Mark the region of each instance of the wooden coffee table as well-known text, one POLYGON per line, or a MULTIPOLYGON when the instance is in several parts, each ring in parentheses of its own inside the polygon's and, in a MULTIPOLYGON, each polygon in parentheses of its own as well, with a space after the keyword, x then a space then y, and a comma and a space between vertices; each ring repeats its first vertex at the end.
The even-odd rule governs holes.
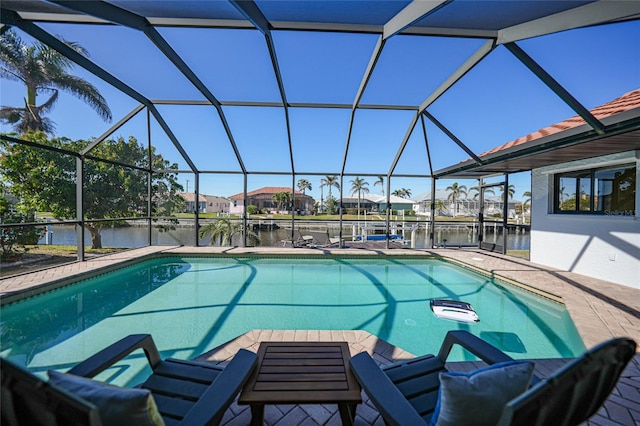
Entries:
POLYGON ((357 403, 361 403, 361 389, 350 369, 349 363, 350 355, 348 344, 344 342, 261 342, 258 352, 258 366, 244 387, 239 397, 238 404, 251 406, 252 418, 251 425, 259 425, 263 424, 265 404, 337 404, 343 425, 353 425, 357 403))

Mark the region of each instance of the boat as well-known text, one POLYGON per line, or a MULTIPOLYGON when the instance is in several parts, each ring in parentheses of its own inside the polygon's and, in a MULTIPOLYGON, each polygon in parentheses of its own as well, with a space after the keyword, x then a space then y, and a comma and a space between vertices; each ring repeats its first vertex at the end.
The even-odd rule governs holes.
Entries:
POLYGON ((479 322, 480 320, 477 314, 469 303, 452 300, 432 299, 430 302, 430 307, 436 317, 446 319, 463 322, 479 322))

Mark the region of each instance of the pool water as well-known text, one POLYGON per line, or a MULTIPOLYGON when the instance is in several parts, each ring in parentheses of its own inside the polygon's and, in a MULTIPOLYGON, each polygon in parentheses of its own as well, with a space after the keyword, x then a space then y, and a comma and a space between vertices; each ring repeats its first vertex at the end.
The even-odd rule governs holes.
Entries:
MULTIPOLYGON (((111 343, 129 334, 150 332, 164 357, 193 358, 253 329, 277 329, 364 330, 414 354, 436 353, 447 331, 453 329, 465 329, 488 341, 515 358, 540 358, 573 357, 583 352, 585 348, 564 306, 558 303, 451 263, 435 259, 359 258, 316 258, 312 259, 197 257, 164 257, 146 261, 3 307, 0 313, 0 354, 41 373, 49 369, 65 370, 111 343), (471 304, 480 317, 480 323, 461 323, 434 317, 428 303, 434 298, 461 300, 471 304)), ((110 369, 103 379, 122 384, 129 383, 142 373, 140 369, 132 373, 125 368, 110 369)), ((474 358, 460 350, 449 359, 462 360, 474 358)))

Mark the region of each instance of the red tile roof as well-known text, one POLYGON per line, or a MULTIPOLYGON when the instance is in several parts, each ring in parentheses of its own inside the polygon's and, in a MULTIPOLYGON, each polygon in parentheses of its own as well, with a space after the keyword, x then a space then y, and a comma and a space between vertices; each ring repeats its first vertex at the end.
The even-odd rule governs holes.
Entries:
MULTIPOLYGON (((560 122, 552 125, 494 148, 479 155, 480 157, 529 142, 550 135, 564 131, 571 128, 577 127, 586 123, 582 117, 577 115, 560 122)), ((640 89, 636 89, 603 105, 594 108, 590 111, 595 118, 600 120, 603 118, 617 114, 640 107, 640 89)))
MULTIPOLYGON (((247 197, 254 197, 259 195, 274 194, 282 192, 291 192, 291 187, 264 187, 247 193, 247 197)), ((233 199, 240 199, 244 198, 244 193, 238 193, 228 198, 233 199)), ((303 195, 302 192, 296 190, 294 195, 303 195)))

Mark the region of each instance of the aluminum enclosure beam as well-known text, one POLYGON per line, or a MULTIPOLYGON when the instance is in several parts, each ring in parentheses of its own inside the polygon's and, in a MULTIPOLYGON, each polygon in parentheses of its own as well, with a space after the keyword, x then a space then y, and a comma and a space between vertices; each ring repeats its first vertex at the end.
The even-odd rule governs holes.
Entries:
POLYGON ((499 30, 497 42, 503 44, 582 27, 606 23, 640 16, 640 2, 634 1, 601 0, 549 16, 499 30))
POLYGON ((482 160, 472 151, 459 139, 434 117, 429 113, 427 111, 423 111, 422 115, 423 114, 451 139, 471 157, 472 157, 477 164, 482 164, 482 160))
MULTIPOLYGON (((352 24, 313 22, 279 21, 271 21, 270 24, 273 30, 286 31, 310 31, 333 32, 368 34, 382 34, 385 28, 380 25, 352 24)), ((229 29, 252 29, 255 25, 247 20, 227 19, 162 17, 146 16, 147 22, 156 27, 210 28, 229 29)), ((408 27, 399 34, 408 35, 443 36, 473 38, 497 38, 499 34, 497 30, 430 27, 408 27)), ((102 19, 86 15, 76 14, 25 12, 20 11, 20 15, 27 21, 102 25, 111 23, 102 19)))
MULTIPOLYGON (((244 0, 242 1, 234 0, 229 1, 244 15, 249 19, 264 36, 278 86, 284 110, 290 157, 291 171, 295 175, 295 167, 293 151, 293 146, 291 134, 291 127, 287 100, 282 77, 276 52, 275 45, 271 32, 271 26, 269 22, 262 12, 253 0, 244 0)), ((295 201, 295 190, 292 195, 295 201)))
POLYGON ((369 62, 362 79, 354 100, 351 113, 344 153, 341 174, 344 173, 346 166, 354 119, 356 110, 363 95, 367 85, 371 77, 374 68, 382 52, 385 42, 384 38, 381 35, 378 39, 373 51, 369 62))
MULTIPOLYGON (((389 170, 388 177, 392 174, 400 158, 417 123, 418 118, 428 107, 485 57, 494 49, 495 45, 494 40, 488 40, 452 74, 420 105, 418 112, 413 118, 406 133, 389 170)), ((427 141, 425 127, 423 122, 423 128, 425 139, 427 141)))
POLYGON ((588 123, 599 135, 605 135, 605 128, 603 124, 591 114, 592 113, 579 102, 562 86, 524 51, 516 43, 509 43, 504 46, 540 79, 546 85, 570 107, 588 123))
POLYGON ((387 174, 387 177, 390 177, 393 173, 411 135, 418 121, 420 114, 416 113, 412 118, 411 122, 407 130, 399 148, 387 174))
POLYGON ((66 8, 84 13, 130 28, 142 31, 173 64, 203 95, 216 109, 241 169, 246 173, 246 169, 221 106, 217 99, 162 36, 145 18, 106 2, 100 1, 81 1, 59 0, 49 0, 66 8))
POLYGON ((419 107, 419 112, 423 112, 443 94, 489 54, 495 47, 495 40, 488 40, 473 54, 453 73, 431 94, 425 100, 419 107))
MULTIPOLYGON (((302 108, 339 109, 352 109, 354 104, 319 103, 309 102, 287 102, 287 106, 291 108, 302 108)), ((282 102, 260 101, 219 101, 222 106, 258 107, 265 107, 282 108, 285 106, 282 102)), ((388 110, 409 111, 417 111, 419 107, 411 105, 395 105, 373 104, 359 104, 357 108, 362 109, 388 110)), ((204 106, 212 106, 211 102, 204 100, 150 100, 156 105, 181 105, 204 106)))
POLYGON ((383 39, 387 39, 407 28, 411 26, 426 16, 452 1, 453 0, 414 0, 401 11, 384 25, 383 30, 383 39))
POLYGON ((345 170, 355 116, 355 112, 359 104, 381 54, 387 39, 396 34, 403 29, 409 27, 416 22, 432 13, 439 8, 451 0, 425 1, 427 0, 415 0, 387 22, 383 29, 383 34, 379 37, 355 97, 352 109, 346 143, 341 172, 343 174, 345 170))
POLYGON ((81 151, 81 155, 86 155, 113 133, 119 128, 130 120, 142 110, 145 106, 144 104, 140 104, 124 117, 112 126, 92 143, 83 150, 81 151))
POLYGON ((425 143, 429 167, 429 174, 433 176, 433 169, 432 162, 429 145, 428 141, 428 137, 426 128, 426 124, 424 120, 424 115, 420 115, 421 120, 423 135, 425 143))

